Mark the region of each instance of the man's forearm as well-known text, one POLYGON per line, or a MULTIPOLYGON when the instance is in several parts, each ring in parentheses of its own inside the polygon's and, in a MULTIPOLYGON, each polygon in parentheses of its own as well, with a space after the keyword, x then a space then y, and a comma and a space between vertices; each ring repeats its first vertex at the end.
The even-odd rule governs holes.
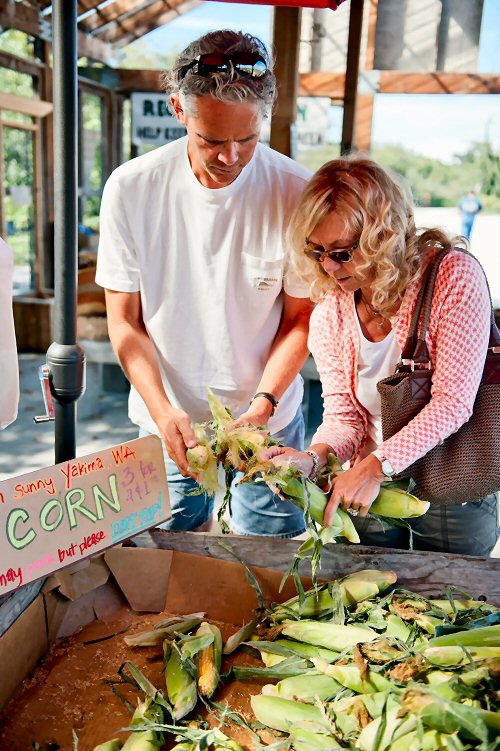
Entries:
POLYGON ((291 384, 305 362, 309 353, 307 345, 308 329, 308 319, 300 322, 288 330, 280 330, 272 347, 270 355, 257 390, 270 392, 279 400, 291 384))
POLYGON ((157 360, 154 346, 144 328, 139 329, 124 321, 110 327, 110 339, 118 359, 128 379, 143 399, 154 421, 157 422, 171 406, 164 389, 157 360))

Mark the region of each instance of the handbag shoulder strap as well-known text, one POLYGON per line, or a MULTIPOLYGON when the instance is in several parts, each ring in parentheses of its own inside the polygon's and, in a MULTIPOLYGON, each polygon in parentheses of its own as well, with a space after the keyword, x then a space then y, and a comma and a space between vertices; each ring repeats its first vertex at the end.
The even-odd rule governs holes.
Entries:
POLYGON ((442 249, 430 262, 424 274, 421 285, 413 311, 410 323, 408 336, 401 355, 401 364, 404 366, 417 364, 421 367, 429 368, 430 360, 425 339, 432 303, 435 282, 440 262, 448 251, 442 249))
MULTIPOLYGON (((443 249, 439 251, 431 262, 425 279, 422 285, 412 317, 409 336, 402 354, 402 364, 412 364, 412 368, 416 363, 419 367, 430 368, 430 359, 426 343, 426 336, 429 322, 436 279, 440 263, 449 251, 443 249), (412 356, 407 357, 407 347, 411 338, 414 346, 412 356)), ((485 272, 477 258, 463 248, 452 248, 473 257, 483 271, 490 300, 491 311, 490 326, 490 333, 488 349, 496 352, 500 346, 500 333, 495 321, 491 293, 485 272)))

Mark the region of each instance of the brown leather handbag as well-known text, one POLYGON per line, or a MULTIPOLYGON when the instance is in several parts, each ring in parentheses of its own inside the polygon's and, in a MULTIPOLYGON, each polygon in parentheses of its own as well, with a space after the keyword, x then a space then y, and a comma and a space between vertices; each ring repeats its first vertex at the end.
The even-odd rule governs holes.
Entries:
MULTIPOLYGON (((492 308, 490 337, 484 369, 471 418, 457 431, 403 471, 396 478, 411 478, 415 481, 414 494, 433 503, 448 504, 461 503, 477 500, 500 489, 500 334, 496 325, 492 308)), ((395 373, 376 384, 381 397, 383 439, 388 439, 410 422, 431 399, 432 366, 425 340, 429 320, 436 277, 440 263, 447 251, 440 251, 432 262, 421 288, 413 313, 408 337, 395 373)))

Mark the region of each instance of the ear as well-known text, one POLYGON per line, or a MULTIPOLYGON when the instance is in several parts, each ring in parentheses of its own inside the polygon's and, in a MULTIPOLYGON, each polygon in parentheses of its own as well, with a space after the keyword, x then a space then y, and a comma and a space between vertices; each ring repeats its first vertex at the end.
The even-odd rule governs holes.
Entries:
POLYGON ((179 121, 182 125, 186 125, 186 116, 180 102, 179 94, 172 94, 170 97, 170 101, 174 110, 176 116, 179 121))

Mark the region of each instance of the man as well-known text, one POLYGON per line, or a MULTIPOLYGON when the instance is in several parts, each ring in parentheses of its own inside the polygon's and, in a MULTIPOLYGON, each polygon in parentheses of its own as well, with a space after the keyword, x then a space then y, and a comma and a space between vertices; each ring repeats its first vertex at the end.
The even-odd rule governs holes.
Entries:
POLYGON ((474 190, 470 189, 467 194, 460 200, 459 207, 461 214, 462 225, 461 234, 468 239, 470 239, 471 234, 476 215, 483 207, 474 190))
MULTIPOLYGON (((200 529, 210 520, 214 502, 200 491, 188 470, 186 448, 197 444, 191 423, 208 420, 207 385, 232 412, 238 424, 267 425, 275 438, 301 445, 304 429, 300 407, 303 389, 299 371, 307 356, 307 337, 310 308, 308 291, 288 267, 283 242, 284 229, 310 173, 291 160, 258 142, 262 124, 274 101, 277 89, 269 55, 261 41, 247 34, 225 30, 209 33, 187 46, 163 80, 177 118, 187 129, 187 136, 120 166, 109 178, 103 196, 96 281, 106 288, 109 334, 119 360, 132 385, 129 406, 130 417, 140 428, 140 435, 157 432, 164 442, 173 517, 165 526, 170 529, 200 529)), ((231 527, 235 533, 291 537, 304 532, 303 516, 292 504, 277 499, 266 487, 233 484, 231 527)))

